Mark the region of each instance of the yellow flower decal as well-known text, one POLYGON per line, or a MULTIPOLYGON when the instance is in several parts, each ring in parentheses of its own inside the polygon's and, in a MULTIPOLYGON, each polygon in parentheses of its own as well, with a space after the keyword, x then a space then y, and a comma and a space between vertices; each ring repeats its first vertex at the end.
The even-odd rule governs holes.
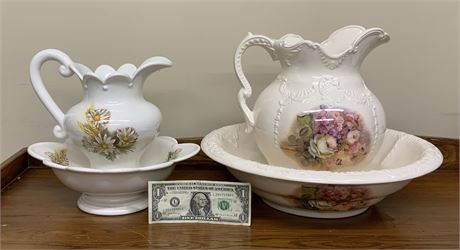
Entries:
POLYGON ((69 161, 67 157, 67 149, 65 148, 61 148, 63 149, 56 149, 52 152, 46 152, 52 162, 58 164, 65 166, 67 166, 69 165, 69 161))
POLYGON ((118 129, 116 132, 116 136, 118 140, 118 146, 121 148, 129 148, 133 146, 136 141, 138 137, 138 135, 134 129, 130 127, 126 127, 128 128, 118 129))
POLYGON ((138 138, 138 135, 134 128, 130 127, 122 128, 115 131, 109 131, 107 127, 111 117, 111 112, 107 109, 97 109, 93 106, 90 106, 85 113, 86 123, 78 122, 79 129, 88 136, 84 136, 81 142, 83 147, 90 152, 102 155, 109 160, 115 160, 119 154, 131 152, 134 148, 134 146, 138 138))
POLYGON ((170 161, 178 158, 180 153, 181 153, 182 149, 179 148, 173 151, 171 151, 168 153, 168 157, 167 161, 170 161))
POLYGON ((90 106, 87 110, 85 114, 86 118, 86 120, 91 126, 95 127, 99 127, 107 125, 111 117, 110 111, 106 109, 95 109, 94 106, 90 106))

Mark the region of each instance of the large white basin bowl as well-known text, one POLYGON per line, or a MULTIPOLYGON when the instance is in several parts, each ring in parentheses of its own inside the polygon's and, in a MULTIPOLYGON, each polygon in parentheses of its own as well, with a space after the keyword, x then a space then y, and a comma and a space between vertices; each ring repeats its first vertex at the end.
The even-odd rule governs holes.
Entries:
POLYGON ((240 181, 251 183, 253 191, 263 199, 267 204, 276 209, 289 213, 303 216, 319 218, 341 218, 356 215, 365 211, 371 206, 404 187, 413 179, 432 172, 441 165, 443 158, 441 152, 432 144, 422 139, 412 135, 394 130, 388 129, 385 134, 383 144, 373 160, 363 169, 356 169, 350 168, 339 171, 322 171, 299 169, 268 165, 256 145, 253 134, 246 134, 244 124, 236 124, 215 130, 206 136, 201 143, 202 150, 212 159, 226 166, 231 173, 240 181))

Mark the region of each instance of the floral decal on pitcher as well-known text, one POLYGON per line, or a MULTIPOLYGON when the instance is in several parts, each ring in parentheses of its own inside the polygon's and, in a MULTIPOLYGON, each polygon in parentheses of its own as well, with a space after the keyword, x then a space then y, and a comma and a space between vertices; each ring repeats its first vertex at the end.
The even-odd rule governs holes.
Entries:
POLYGON ((85 113, 86 123, 78 122, 78 125, 82 131, 86 134, 81 141, 84 148, 90 152, 99 154, 112 161, 116 159, 119 154, 131 152, 134 148, 134 146, 138 138, 138 135, 135 129, 131 127, 122 128, 115 131, 109 131, 107 126, 111 118, 111 114, 109 110, 105 109, 97 109, 93 106, 90 106, 85 113))
POLYGON ((332 211, 345 211, 367 207, 369 206, 368 202, 370 198, 370 191, 368 188, 361 186, 328 185, 327 185, 312 186, 314 187, 306 186, 302 186, 302 194, 301 198, 304 209, 305 208, 313 210, 332 211))
POLYGON ((303 166, 324 169, 336 169, 337 167, 350 166, 359 162, 365 158, 369 151, 370 139, 370 133, 366 128, 360 114, 342 108, 334 107, 330 107, 323 105, 316 109, 298 114, 293 129, 293 134, 289 135, 286 141, 280 145, 284 152, 298 160, 303 166))

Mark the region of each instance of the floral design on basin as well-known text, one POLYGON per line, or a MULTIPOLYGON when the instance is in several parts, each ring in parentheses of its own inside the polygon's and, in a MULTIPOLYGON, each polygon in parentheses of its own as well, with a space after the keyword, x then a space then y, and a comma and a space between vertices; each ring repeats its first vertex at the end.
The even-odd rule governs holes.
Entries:
POLYGON ((112 161, 116 159, 119 154, 131 152, 134 148, 134 146, 138 138, 138 134, 134 128, 130 127, 121 128, 110 132, 107 126, 111 118, 111 112, 107 109, 97 109, 93 106, 90 106, 85 113, 85 118, 86 122, 83 123, 78 121, 78 125, 82 131, 86 134, 81 141, 83 147, 90 152, 99 154, 112 161))
POLYGON ((63 166, 67 166, 69 165, 69 161, 67 155, 67 150, 66 148, 62 148, 60 149, 56 149, 52 151, 54 152, 45 152, 46 156, 47 154, 51 161, 52 162, 63 166))
POLYGON ((173 150, 175 151, 170 151, 168 154, 167 162, 168 161, 174 160, 178 158, 180 153, 182 152, 182 149, 178 148, 178 149, 173 150))
POLYGON ((363 208, 369 206, 370 194, 370 190, 363 186, 328 185, 319 185, 315 186, 302 186, 302 193, 301 198, 303 207, 307 209, 326 211, 345 211, 363 208))
POLYGON ((293 133, 280 145, 284 152, 298 160, 302 166, 319 168, 327 170, 345 166, 350 166, 358 163, 365 158, 369 151, 370 141, 370 134, 365 125, 360 114, 338 107, 329 107, 325 105, 321 105, 320 107, 309 111, 303 112, 297 115, 296 120, 292 128, 293 133))

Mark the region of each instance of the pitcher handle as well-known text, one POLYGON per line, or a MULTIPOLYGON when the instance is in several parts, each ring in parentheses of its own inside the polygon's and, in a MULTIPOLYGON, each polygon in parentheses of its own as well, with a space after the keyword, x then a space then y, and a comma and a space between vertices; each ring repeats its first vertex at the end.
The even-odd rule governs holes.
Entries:
POLYGON ((252 33, 248 33, 248 34, 239 45, 235 53, 234 60, 234 68, 242 87, 238 93, 238 100, 240 107, 244 113, 246 124, 246 131, 247 133, 251 132, 253 128, 255 123, 253 111, 248 107, 246 101, 252 94, 252 89, 249 82, 245 76, 242 68, 241 59, 242 56, 246 50, 248 48, 252 46, 260 46, 264 48, 271 56, 273 60, 277 60, 276 52, 274 46, 274 41, 266 36, 260 35, 253 35, 252 33))
POLYGON ((30 78, 35 92, 43 104, 51 114, 58 124, 54 127, 53 131, 54 135, 58 138, 65 138, 67 134, 64 127, 64 121, 65 115, 51 97, 45 87, 42 80, 40 70, 42 65, 47 61, 52 60, 56 61, 60 63, 59 72, 62 76, 69 77, 74 74, 74 62, 64 53, 58 50, 54 49, 48 49, 38 52, 32 59, 30 65, 30 78))

